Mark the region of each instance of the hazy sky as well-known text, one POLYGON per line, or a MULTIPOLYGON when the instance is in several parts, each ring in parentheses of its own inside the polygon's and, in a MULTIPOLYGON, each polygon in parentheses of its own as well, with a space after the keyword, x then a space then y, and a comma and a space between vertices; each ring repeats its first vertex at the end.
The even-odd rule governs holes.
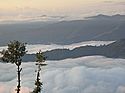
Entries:
POLYGON ((8 19, 23 19, 33 17, 37 17, 42 15, 53 16, 64 16, 77 18, 81 18, 85 16, 91 15, 104 14, 121 14, 125 14, 125 0, 0 0, 0 18, 1 20, 8 19))

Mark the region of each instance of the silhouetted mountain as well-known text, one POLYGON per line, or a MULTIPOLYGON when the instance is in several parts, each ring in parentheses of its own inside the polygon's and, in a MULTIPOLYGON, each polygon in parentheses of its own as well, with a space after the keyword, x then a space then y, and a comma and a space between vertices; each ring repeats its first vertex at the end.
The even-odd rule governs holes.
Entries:
POLYGON ((29 44, 44 43, 42 44, 49 43, 64 44, 68 44, 80 42, 92 40, 117 40, 121 39, 125 37, 125 15, 119 15, 119 14, 111 16, 103 15, 101 14, 96 16, 90 17, 84 20, 65 21, 63 21, 54 23, 36 22, 29 23, 7 24, 1 24, 0 27, 0 45, 6 44, 9 40, 20 40, 24 42, 28 42, 29 44))
POLYGON ((98 19, 124 19, 125 17, 125 15, 122 15, 118 14, 110 16, 101 14, 100 14, 96 16, 87 17, 85 18, 98 19))
MULTIPOLYGON (((86 56, 90 56, 99 55, 111 58, 125 58, 125 39, 120 39, 122 40, 119 40, 108 45, 98 46, 86 46, 78 47, 72 50, 66 49, 57 49, 49 51, 44 52, 44 54, 47 58, 47 60, 61 60, 69 58, 76 58, 86 56)), ((25 61, 35 61, 35 54, 28 54, 22 59, 25 61)))

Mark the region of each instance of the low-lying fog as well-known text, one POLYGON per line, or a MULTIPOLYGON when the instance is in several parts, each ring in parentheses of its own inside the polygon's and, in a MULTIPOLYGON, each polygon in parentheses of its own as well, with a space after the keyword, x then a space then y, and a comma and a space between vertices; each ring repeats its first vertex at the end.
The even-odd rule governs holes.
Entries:
MULTIPOLYGON (((116 59, 108 58, 100 56, 85 56, 87 57, 83 57, 72 59, 68 59, 57 61, 46 61, 47 65, 48 66, 42 68, 41 77, 43 78, 41 78, 43 82, 43 89, 42 93, 125 93, 125 59, 116 59)), ((16 66, 13 64, 7 63, 9 64, 0 63, 0 93, 15 93, 15 91, 17 80, 16 75, 17 71, 16 70, 16 66)), ((35 72, 36 69, 35 62, 23 62, 22 65, 23 71, 22 69, 21 77, 22 75, 21 82, 21 87, 22 85, 21 93, 29 93, 34 87, 34 81, 36 77, 35 72)), ((97 45, 108 44, 112 42, 98 42, 92 41, 88 43, 87 42, 74 44, 72 45, 63 45, 65 46, 57 45, 28 45, 27 48, 29 54, 34 53, 40 49, 44 51, 49 50, 47 49, 63 48, 67 48, 71 49, 79 46, 90 45, 97 45)), ((6 47, 0 47, 1 50, 6 47)))
MULTIPOLYGON (((107 45, 115 41, 85 41, 87 42, 73 43, 75 44, 65 45, 61 45, 53 44, 45 45, 41 44, 31 45, 27 45, 27 52, 28 50, 27 54, 32 54, 38 52, 40 50, 44 51, 42 52, 49 50, 57 49, 61 49, 66 48, 67 49, 71 49, 71 50, 77 47, 89 45, 94 46, 107 45)), ((4 47, 0 47, 0 51, 7 48, 6 46, 2 46, 4 47)))
MULTIPOLYGON (((125 93, 125 59, 115 59, 107 58, 100 56, 90 56, 88 57, 84 57, 73 59, 69 59, 58 61, 47 61, 47 66, 43 68, 42 73, 43 88, 43 92, 41 93, 125 93)), ((14 93, 14 89, 16 88, 16 66, 13 64, 6 64, 0 63, 0 93, 14 93)), ((22 66, 23 70, 21 76, 22 74, 22 93, 28 93, 32 90, 34 86, 35 74, 35 70, 36 66, 35 66, 34 62, 29 62, 27 63, 23 63, 22 66)))

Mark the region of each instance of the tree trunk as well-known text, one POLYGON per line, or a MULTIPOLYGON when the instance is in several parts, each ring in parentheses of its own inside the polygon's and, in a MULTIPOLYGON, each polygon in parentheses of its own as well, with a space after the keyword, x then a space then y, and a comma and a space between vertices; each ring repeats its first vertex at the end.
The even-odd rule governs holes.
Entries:
MULTIPOLYGON (((38 70, 37 77, 37 83, 39 83, 39 72, 38 70)), ((37 90, 39 90, 39 85, 37 85, 37 90)))
POLYGON ((21 82, 20 77, 20 73, 22 69, 21 70, 19 65, 18 64, 17 73, 17 82, 18 80, 17 89, 17 93, 21 92, 20 91, 21 86, 20 83, 21 82))

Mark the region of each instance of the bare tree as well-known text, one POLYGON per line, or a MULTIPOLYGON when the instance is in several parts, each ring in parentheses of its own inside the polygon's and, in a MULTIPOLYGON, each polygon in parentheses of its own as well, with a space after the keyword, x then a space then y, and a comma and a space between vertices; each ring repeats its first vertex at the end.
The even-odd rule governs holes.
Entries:
POLYGON ((20 73, 21 75, 22 68, 20 67, 22 62, 22 58, 26 53, 27 52, 26 49, 26 43, 22 43, 18 41, 14 40, 15 41, 10 41, 10 44, 9 42, 7 50, 5 50, 1 51, 2 56, 1 59, 3 62, 11 63, 16 64, 17 68, 17 81, 18 79, 17 86, 17 90, 16 88, 17 93, 21 92, 20 91, 21 86, 20 82, 21 84, 21 78, 20 73))

